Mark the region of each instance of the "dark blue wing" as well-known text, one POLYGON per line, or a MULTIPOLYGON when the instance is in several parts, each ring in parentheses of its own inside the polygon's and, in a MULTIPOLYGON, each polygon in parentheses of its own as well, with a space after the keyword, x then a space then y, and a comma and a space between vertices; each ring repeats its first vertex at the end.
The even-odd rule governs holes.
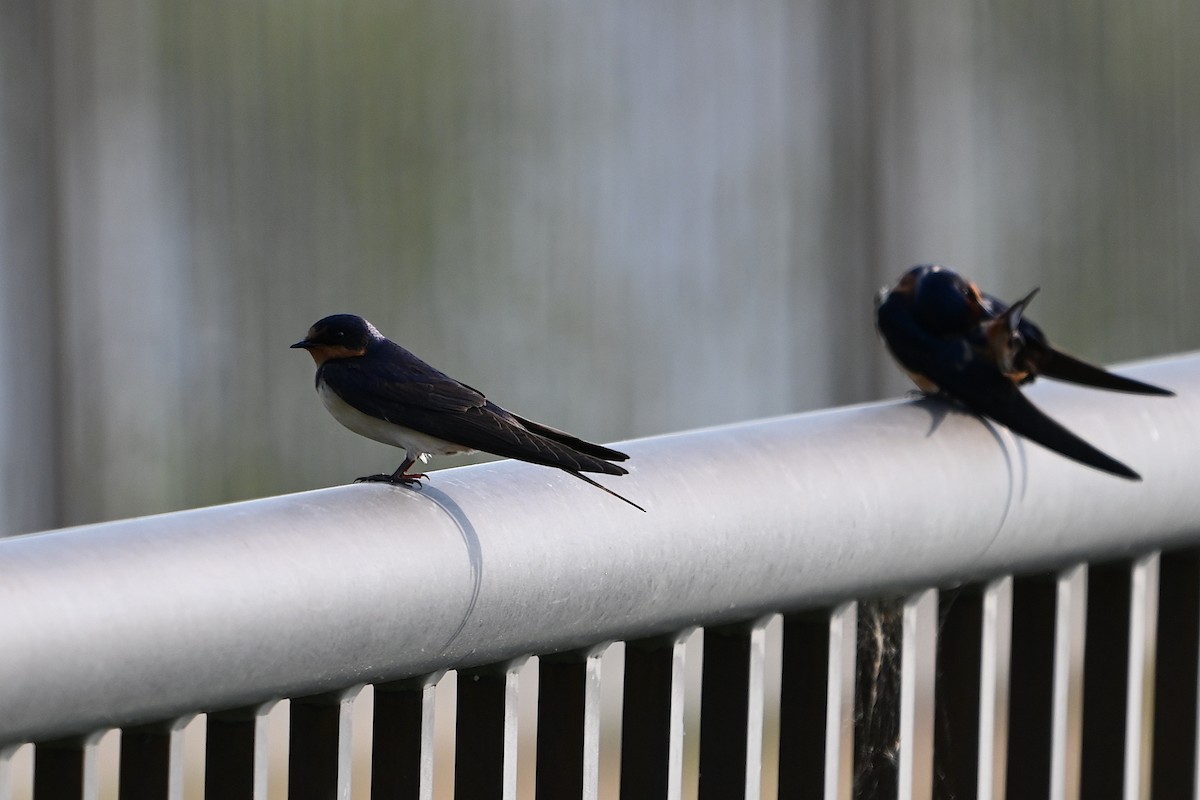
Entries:
POLYGON ((386 342, 391 347, 377 346, 365 357, 328 360, 318 370, 318 380, 322 380, 350 405, 365 414, 413 428, 405 420, 414 412, 461 412, 485 406, 488 402, 482 393, 445 375, 394 343, 386 342))
MULTIPOLYGON (((1165 396, 1175 396, 1172 391, 1112 373, 1102 368, 1072 356, 1054 347, 1048 340, 1041 328, 1024 316, 1017 328, 1025 343, 1016 359, 1017 363, 1030 372, 1031 378, 1041 375, 1050 378, 1106 390, 1165 396)), ((984 307, 991 318, 1002 315, 1009 306, 991 295, 984 295, 984 307)))
POLYGON ((445 375, 391 342, 387 350, 372 352, 362 357, 328 360, 320 367, 319 378, 345 402, 362 413, 468 448, 574 472, 583 471, 620 475, 628 472, 605 459, 624 460, 626 455, 518 417, 486 399, 482 393, 445 375))
POLYGON ((1173 391, 1118 375, 1065 353, 1051 346, 1037 330, 1038 338, 1025 331, 1023 321, 1019 329, 1026 340, 1022 357, 1034 366, 1037 373, 1046 377, 1113 391, 1164 396, 1175 396, 1173 391))
POLYGON ((1091 445, 1046 415, 1034 405, 1010 379, 1001 374, 991 365, 983 361, 974 361, 962 370, 942 372, 937 382, 945 393, 960 401, 974 412, 1000 423, 1014 432, 1073 460, 1115 475, 1133 480, 1140 480, 1140 476, 1132 469, 1091 445))

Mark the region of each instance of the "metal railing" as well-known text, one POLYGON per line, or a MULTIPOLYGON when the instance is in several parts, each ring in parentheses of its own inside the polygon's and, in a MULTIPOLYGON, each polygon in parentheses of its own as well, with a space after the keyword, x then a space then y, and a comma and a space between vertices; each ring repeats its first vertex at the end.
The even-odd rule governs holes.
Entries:
POLYGON ((206 797, 265 797, 269 771, 262 737, 268 708, 290 697, 290 797, 350 797, 350 719, 357 690, 374 685, 371 797, 433 797, 433 686, 445 670, 457 670, 455 797, 516 797, 517 672, 524 658, 538 656, 537 797, 598 796, 600 658, 606 642, 624 642, 620 775, 621 797, 681 797, 684 783, 684 640, 698 626, 703 632, 698 793, 701 798, 757 796, 763 781, 764 719, 778 718, 778 796, 822 796, 1143 797, 1194 797, 1196 784, 1197 644, 1200 616, 1200 532, 1200 354, 1129 366, 1127 374, 1175 389, 1178 398, 1144 398, 1040 382, 1030 393, 1050 414, 1143 473, 1141 484, 1089 470, 935 401, 888 402, 627 442, 632 474, 613 486, 648 509, 646 515, 556 471, 508 461, 442 471, 419 491, 382 485, 358 485, 0 540, 0 798, 6 794, 13 746, 33 741, 36 798, 96 796, 95 751, 99 732, 121 727, 120 797, 182 797, 183 724, 206 712, 206 797), (767 624, 782 629, 778 699, 765 694, 767 624))

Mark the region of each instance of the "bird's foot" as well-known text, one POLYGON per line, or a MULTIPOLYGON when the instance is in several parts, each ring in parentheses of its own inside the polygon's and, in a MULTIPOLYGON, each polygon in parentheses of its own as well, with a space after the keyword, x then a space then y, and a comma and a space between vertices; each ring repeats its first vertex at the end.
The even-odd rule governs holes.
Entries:
POLYGON ((355 479, 354 483, 367 482, 379 482, 412 487, 419 487, 421 479, 428 478, 425 473, 405 474, 400 475, 380 473, 372 475, 360 477, 355 479))

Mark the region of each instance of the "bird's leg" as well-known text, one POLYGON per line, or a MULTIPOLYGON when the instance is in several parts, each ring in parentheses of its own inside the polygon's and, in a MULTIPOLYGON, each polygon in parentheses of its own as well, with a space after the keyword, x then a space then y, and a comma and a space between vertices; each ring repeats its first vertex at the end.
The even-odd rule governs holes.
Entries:
POLYGON ((383 482, 408 486, 420 485, 420 479, 428 477, 423 473, 406 474, 406 470, 414 464, 416 459, 411 457, 406 457, 403 463, 391 475, 382 473, 357 478, 354 482, 383 482))
POLYGON ((390 477, 390 480, 395 483, 401 483, 407 485, 419 484, 420 479, 427 478, 427 474, 421 473, 406 474, 406 470, 414 464, 416 459, 407 456, 404 461, 390 477))

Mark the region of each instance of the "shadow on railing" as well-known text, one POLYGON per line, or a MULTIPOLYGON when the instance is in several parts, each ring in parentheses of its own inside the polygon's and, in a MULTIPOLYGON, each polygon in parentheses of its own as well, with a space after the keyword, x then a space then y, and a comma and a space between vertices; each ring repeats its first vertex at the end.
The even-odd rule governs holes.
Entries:
POLYGON ((438 472, 423 490, 360 485, 0 540, 0 797, 5 797, 24 742, 33 742, 36 798, 96 797, 101 733, 119 727, 120 797, 182 797, 189 721, 203 713, 207 798, 265 797, 271 774, 266 732, 275 701, 290 697, 287 782, 290 797, 350 797, 355 697, 370 684, 370 797, 442 797, 450 781, 435 782, 435 687, 447 669, 456 686, 453 797, 518 797, 520 734, 537 728, 532 758, 538 797, 681 797, 695 786, 700 798, 758 797, 764 786, 784 797, 1145 796, 1192 796, 1196 779, 1197 637, 1200 626, 1200 531, 1200 356, 1185 356, 1131 367, 1128 374, 1175 389, 1180 396, 1162 401, 1046 384, 1033 388, 1040 406, 1145 475, 1140 485, 1096 473, 933 401, 874 404, 648 439, 620 445, 633 456, 620 490, 648 508, 646 515, 553 471, 507 461, 438 472), (521 669, 537 655, 536 722, 519 712, 521 669), (685 761, 685 710, 700 707, 698 763, 685 761), (624 691, 619 714, 603 711, 602 690, 618 678, 624 691), (702 664, 699 692, 688 692, 686 661, 702 664), (601 736, 602 720, 617 716, 620 746, 601 736))

